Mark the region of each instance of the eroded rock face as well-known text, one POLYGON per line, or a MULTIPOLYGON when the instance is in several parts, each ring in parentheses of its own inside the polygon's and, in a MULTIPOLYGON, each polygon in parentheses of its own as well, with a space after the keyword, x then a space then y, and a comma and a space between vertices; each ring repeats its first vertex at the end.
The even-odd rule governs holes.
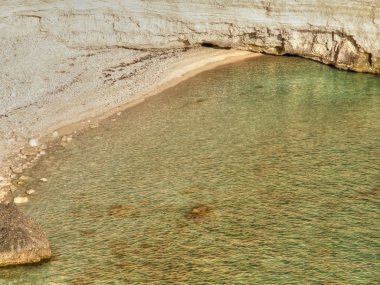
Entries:
POLYGON ((157 0, 150 1, 136 0, 102 1, 87 0, 77 1, 44 1, 40 0, 28 1, 17 0, 15 1, 1 1, 0 6, 0 37, 19 36, 34 34, 53 37, 71 47, 82 48, 94 47, 101 48, 114 46, 134 48, 159 48, 192 46, 202 44, 223 47, 231 47, 273 54, 291 54, 298 55, 334 65, 339 68, 380 74, 380 2, 376 0, 262 0, 216 1, 198 0, 194 1, 176 0, 171 1, 157 0))
POLYGON ((39 225, 30 218, 21 213, 15 205, 11 203, 9 204, 0 204, 0 266, 14 265, 21 264, 38 262, 51 257, 51 250, 47 239, 39 225))

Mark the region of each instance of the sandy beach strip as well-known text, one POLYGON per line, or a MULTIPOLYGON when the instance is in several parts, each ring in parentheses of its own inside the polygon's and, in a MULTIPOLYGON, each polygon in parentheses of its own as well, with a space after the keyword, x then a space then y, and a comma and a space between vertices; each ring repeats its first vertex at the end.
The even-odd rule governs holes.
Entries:
POLYGON ((223 65, 262 55, 246 51, 203 48, 147 51, 140 51, 124 49, 90 50, 70 50, 58 43, 47 43, 41 42, 41 58, 22 58, 17 61, 0 62, 4 67, 4 72, 0 77, 0 84, 3 89, 0 112, 0 202, 11 199, 17 189, 17 178, 22 175, 23 170, 32 166, 38 158, 45 154, 49 143, 56 141, 67 140, 68 136, 76 131, 96 127, 104 119, 141 102, 148 97, 159 93, 201 72, 223 65), (61 51, 56 53, 51 51, 61 51), (9 95, 4 97, 4 93, 9 95))

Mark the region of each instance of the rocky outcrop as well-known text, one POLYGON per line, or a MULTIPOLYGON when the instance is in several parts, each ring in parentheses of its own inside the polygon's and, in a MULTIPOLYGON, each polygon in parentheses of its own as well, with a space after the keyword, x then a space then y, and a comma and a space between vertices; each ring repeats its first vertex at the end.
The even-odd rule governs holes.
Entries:
POLYGON ((80 1, 3 1, 0 5, 0 37, 29 35, 33 33, 55 38, 71 47, 80 48, 96 47, 101 48, 114 46, 143 49, 148 48, 167 48, 200 45, 237 48, 273 54, 293 54, 309 58, 344 69, 348 69, 363 72, 380 73, 380 2, 376 0, 349 0, 345 1, 329 0, 272 0, 250 1, 246 0, 232 1, 219 0, 215 1, 200 0, 194 1, 175 0, 171 1, 157 0, 151 1, 135 0, 101 1, 86 0, 80 1))
POLYGON ((20 212, 14 204, 0 204, 0 266, 14 265, 28 263, 37 262, 51 257, 51 250, 47 239, 38 224, 31 219, 20 212))

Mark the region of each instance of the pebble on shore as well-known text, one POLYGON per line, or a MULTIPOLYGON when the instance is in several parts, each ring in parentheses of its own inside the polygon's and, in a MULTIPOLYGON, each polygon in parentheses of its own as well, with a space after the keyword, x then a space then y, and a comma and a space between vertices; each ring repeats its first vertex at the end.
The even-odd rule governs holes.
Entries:
POLYGON ((70 136, 64 136, 61 138, 61 142, 66 143, 68 143, 72 141, 74 139, 70 136))
POLYGON ((37 138, 31 138, 33 139, 29 139, 29 144, 30 146, 35 147, 39 146, 39 142, 37 138))
POLYGON ((14 201, 15 204, 20 204, 29 202, 28 201, 28 197, 18 196, 16 197, 15 197, 13 201, 14 201))
POLYGON ((41 182, 47 182, 48 180, 48 179, 43 177, 43 178, 40 179, 41 182))
POLYGON ((26 194, 31 195, 35 194, 36 191, 34 189, 30 189, 26 191, 26 194))
POLYGON ((23 175, 22 174, 19 178, 20 181, 27 181, 31 179, 31 177, 23 175))

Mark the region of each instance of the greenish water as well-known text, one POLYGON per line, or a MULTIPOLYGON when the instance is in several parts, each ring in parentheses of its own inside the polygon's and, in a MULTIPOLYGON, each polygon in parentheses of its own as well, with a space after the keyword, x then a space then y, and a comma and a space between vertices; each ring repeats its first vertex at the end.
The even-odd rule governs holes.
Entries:
POLYGON ((379 284, 380 276, 380 77, 339 71, 317 63, 297 58, 263 57, 226 66, 200 74, 125 112, 114 121, 108 120, 102 126, 79 135, 65 147, 58 147, 27 174, 36 179, 24 188, 33 187, 38 193, 22 209, 39 221, 48 235, 54 254, 52 260, 43 264, 0 269, 0 284, 274 284, 379 284), (49 178, 47 183, 37 182, 41 177, 49 178))

